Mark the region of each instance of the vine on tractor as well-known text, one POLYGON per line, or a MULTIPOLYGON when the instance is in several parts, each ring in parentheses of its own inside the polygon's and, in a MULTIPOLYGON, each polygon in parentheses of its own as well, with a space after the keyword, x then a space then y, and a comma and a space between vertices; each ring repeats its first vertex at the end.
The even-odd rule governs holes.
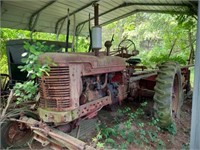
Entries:
POLYGON ((16 83, 13 89, 14 89, 14 94, 16 97, 16 104, 19 104, 25 101, 28 101, 33 99, 36 95, 38 91, 38 87, 37 78, 39 78, 44 74, 49 75, 48 73, 50 70, 50 65, 55 66, 57 65, 49 58, 47 56, 45 60, 46 63, 45 64, 41 64, 38 59, 39 55, 40 55, 48 51, 53 51, 54 45, 50 46, 45 45, 45 42, 32 42, 34 43, 25 42, 24 49, 28 51, 22 54, 22 60, 21 60, 25 65, 17 67, 23 72, 27 72, 27 78, 30 80, 23 82, 25 83, 16 83))

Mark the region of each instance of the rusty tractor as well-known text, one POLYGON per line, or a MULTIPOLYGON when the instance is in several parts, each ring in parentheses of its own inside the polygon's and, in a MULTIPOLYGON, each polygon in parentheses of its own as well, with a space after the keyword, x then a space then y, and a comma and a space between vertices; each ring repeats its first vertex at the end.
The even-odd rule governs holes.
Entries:
MULTIPOLYGON (((108 40, 105 44, 107 47, 107 52, 98 52, 96 57, 93 53, 46 53, 41 55, 40 60, 43 64, 46 57, 51 58, 57 65, 51 67, 49 75, 43 75, 39 80, 39 94, 37 98, 38 107, 36 111, 34 108, 30 109, 19 108, 4 115, 3 119, 1 121, 1 148, 14 147, 20 146, 27 142, 32 138, 38 141, 44 146, 48 145, 53 149, 61 149, 65 147, 71 149, 94 149, 82 141, 81 141, 67 134, 73 129, 77 127, 80 121, 84 119, 88 119, 92 118, 105 106, 122 103, 122 101, 128 97, 135 99, 141 96, 153 97, 154 101, 154 105, 155 115, 159 118, 161 127, 165 127, 174 122, 174 119, 180 117, 180 111, 183 100, 183 90, 189 82, 188 66, 180 68, 177 62, 166 62, 159 65, 158 69, 150 70, 144 70, 145 67, 136 65, 141 61, 137 58, 129 58, 139 53, 135 48, 131 54, 129 54, 126 46, 121 46, 121 44, 116 52, 111 51, 114 56, 110 56, 109 51, 111 45, 108 40)), ((125 40, 127 41, 134 44, 134 42, 130 40, 125 40)))
MULTIPOLYGON (((69 135, 70 131, 78 126, 81 120, 93 118, 104 106, 111 106, 114 104, 120 104, 125 99, 129 97, 133 100, 141 96, 153 97, 154 101, 154 109, 155 115, 159 118, 161 127, 165 127, 173 123, 175 118, 180 117, 180 111, 183 100, 183 89, 188 90, 189 78, 189 66, 181 67, 175 62, 166 62, 159 64, 157 69, 149 70, 143 66, 139 66, 140 59, 133 57, 140 52, 136 49, 135 44, 132 40, 128 39, 123 40, 115 51, 111 51, 112 40, 105 42, 106 52, 100 52, 102 42, 97 40, 101 39, 101 29, 98 25, 98 10, 96 7, 95 16, 95 26, 92 30, 92 48, 93 52, 85 53, 62 52, 58 53, 46 53, 41 55, 39 60, 43 64, 46 57, 50 58, 57 66, 50 66, 49 76, 44 74, 38 81, 39 85, 39 92, 33 105, 29 106, 31 102, 20 107, 13 105, 14 110, 8 112, 9 104, 12 99, 13 91, 11 91, 6 104, 2 112, 1 123, 1 148, 18 147, 28 142, 32 139, 39 141, 44 146, 48 145, 53 149, 95 149, 82 141, 69 135), (133 45, 133 51, 130 50, 130 45, 133 45)), ((17 65, 21 62, 19 58, 23 52, 20 53, 14 49, 9 48, 8 53, 10 78, 20 80, 23 76, 17 70, 17 65)), ((63 43, 53 42, 54 45, 62 47, 63 43)), ((6 93, 7 87, 7 82, 4 87, 4 93, 6 93)))

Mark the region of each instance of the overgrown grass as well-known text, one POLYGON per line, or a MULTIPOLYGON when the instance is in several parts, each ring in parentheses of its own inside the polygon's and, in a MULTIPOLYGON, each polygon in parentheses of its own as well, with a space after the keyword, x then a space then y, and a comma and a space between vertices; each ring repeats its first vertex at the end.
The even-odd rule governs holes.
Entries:
POLYGON ((150 119, 146 122, 143 121, 142 118, 145 114, 144 109, 146 107, 147 103, 145 102, 141 104, 141 106, 134 112, 130 109, 132 108, 127 107, 123 109, 118 110, 118 115, 112 120, 114 120, 112 125, 104 123, 103 122, 97 125, 97 134, 93 139, 94 144, 95 142, 96 148, 111 149, 125 149, 130 148, 130 145, 134 145, 137 147, 147 149, 145 148, 150 147, 154 149, 161 149, 165 148, 165 144, 159 137, 159 133, 161 129, 158 125, 159 120, 155 118, 150 119))

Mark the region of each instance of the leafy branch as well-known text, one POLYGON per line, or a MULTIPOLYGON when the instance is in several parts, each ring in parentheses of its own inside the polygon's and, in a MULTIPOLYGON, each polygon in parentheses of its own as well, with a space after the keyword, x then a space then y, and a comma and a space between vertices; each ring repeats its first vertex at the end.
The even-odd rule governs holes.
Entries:
POLYGON ((48 73, 50 70, 50 66, 48 65, 52 65, 55 66, 56 64, 52 62, 52 60, 48 58, 45 59, 45 63, 41 64, 39 61, 39 55, 43 54, 45 52, 53 51, 53 46, 54 45, 50 46, 45 45, 45 42, 41 43, 40 42, 36 42, 32 44, 25 42, 24 48, 28 51, 22 54, 22 61, 25 65, 17 67, 23 72, 27 72, 27 76, 29 79, 30 80, 23 83, 16 83, 14 87, 14 94, 17 98, 17 99, 16 103, 19 104, 19 103, 33 99, 33 98, 37 93, 38 89, 38 85, 36 81, 36 79, 41 77, 43 74, 48 75, 50 75, 48 73))

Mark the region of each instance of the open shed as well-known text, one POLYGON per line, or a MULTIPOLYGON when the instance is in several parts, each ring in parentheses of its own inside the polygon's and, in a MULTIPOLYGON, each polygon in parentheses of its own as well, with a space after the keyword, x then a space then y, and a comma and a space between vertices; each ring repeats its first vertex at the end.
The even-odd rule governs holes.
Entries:
POLYGON ((29 0, 24 1, 22 0, 15 0, 6 1, 2 0, 1 3, 1 13, 2 17, 1 22, 1 26, 9 28, 20 29, 35 31, 39 32, 60 33, 66 34, 66 19, 68 15, 68 10, 69 8, 70 26, 70 33, 72 33, 75 28, 76 35, 88 35, 88 29, 87 25, 90 20, 93 27, 94 21, 94 12, 93 7, 94 3, 99 3, 99 25, 104 26, 110 23, 131 15, 138 12, 148 12, 186 14, 193 15, 197 15, 197 1, 179 0, 149 0, 144 2, 143 0, 108 0, 93 0, 95 1, 87 0, 39 0, 35 1, 29 0), (88 17, 90 13, 90 18, 88 17), (75 17, 72 16, 75 15, 75 17))
MULTIPOLYGON (((69 15, 71 21, 69 30, 71 35, 72 34, 77 36, 82 35, 86 36, 89 34, 87 25, 91 20, 91 26, 93 26, 94 14, 93 5, 99 4, 99 25, 103 26, 138 12, 165 13, 183 14, 200 16, 200 6, 198 9, 198 1, 200 4, 200 1, 194 0, 195 1, 183 0, 126 0, 60 0, 39 0, 35 1, 31 0, 2 0, 0 4, 1 4, 1 28, 7 28, 29 30, 33 32, 45 32, 59 34, 66 34, 67 30, 67 24, 66 19, 69 15)), ((200 149, 200 111, 197 110, 200 108, 200 52, 200 20, 198 20, 197 45, 195 67, 195 74, 194 87, 193 100, 192 119, 191 138, 191 142, 190 149, 200 149)))

